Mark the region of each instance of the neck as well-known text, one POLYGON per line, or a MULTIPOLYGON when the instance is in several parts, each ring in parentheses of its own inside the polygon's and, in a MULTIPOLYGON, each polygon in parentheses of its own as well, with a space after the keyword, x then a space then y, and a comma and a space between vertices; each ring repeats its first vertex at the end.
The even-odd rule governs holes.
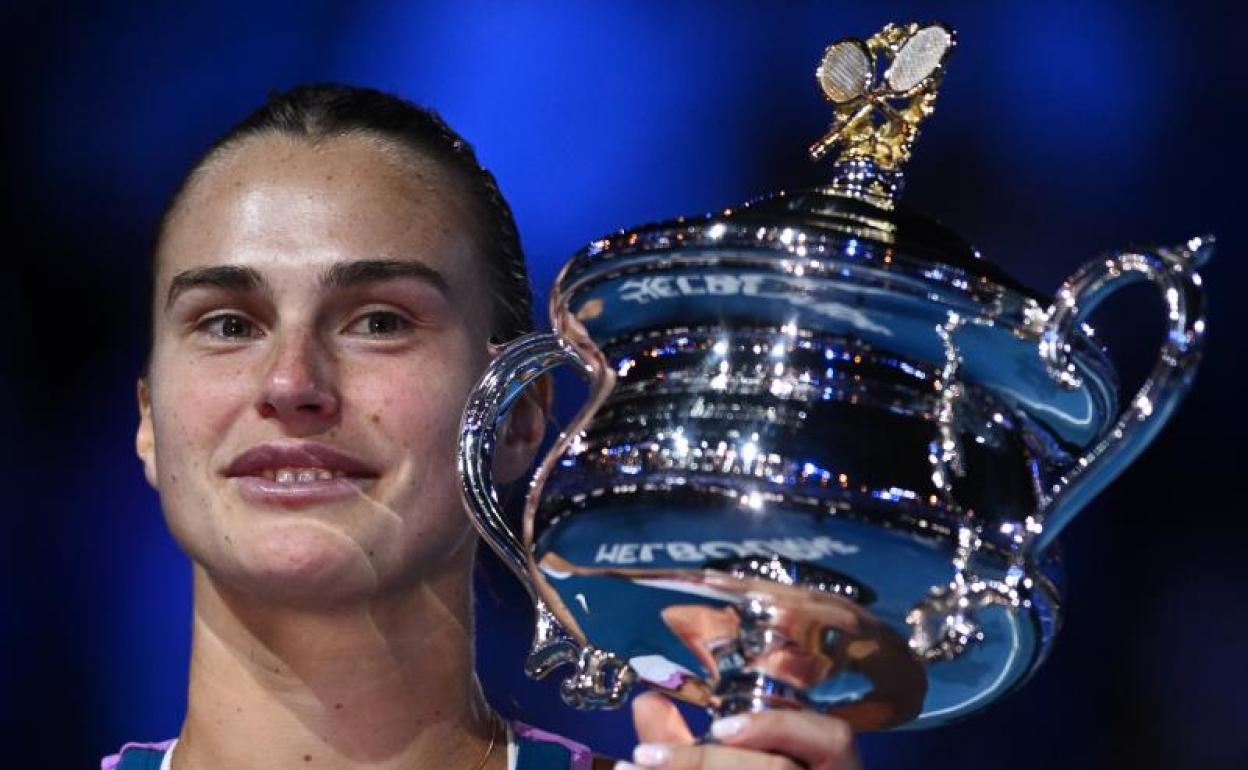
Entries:
MULTIPOLYGON (((396 596, 374 598, 357 606, 318 611, 274 606, 238 594, 196 567, 194 624, 187 716, 180 735, 176 763, 178 770, 228 767, 241 770, 281 767, 386 768, 476 768, 492 742, 495 726, 473 670, 470 579, 465 569, 420 583, 396 596)), ((506 752, 495 750, 487 767, 504 767, 506 752)))

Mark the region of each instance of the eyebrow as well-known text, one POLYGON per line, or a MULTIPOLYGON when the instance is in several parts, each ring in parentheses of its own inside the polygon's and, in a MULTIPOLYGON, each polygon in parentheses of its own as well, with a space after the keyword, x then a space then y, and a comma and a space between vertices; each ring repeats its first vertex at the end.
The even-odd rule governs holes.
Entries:
POLYGON ((327 268, 321 276, 321 282, 324 287, 330 289, 339 289, 399 279, 417 280, 430 285, 447 297, 450 293, 450 287, 445 277, 438 271, 419 261, 410 260, 371 259, 337 263, 327 268))
MULTIPOLYGON (((320 279, 323 288, 339 289, 399 279, 414 279, 430 285, 447 297, 450 293, 449 283, 442 274, 421 262, 413 260, 370 259, 336 263, 325 269, 320 279)), ((210 288, 241 292, 260 290, 268 292, 270 287, 261 274, 253 268, 233 265, 189 269, 175 275, 171 282, 165 305, 166 311, 181 294, 193 289, 210 288)))
POLYGON ((174 276, 170 284, 165 305, 166 311, 181 294, 193 289, 202 288, 213 288, 237 291, 253 291, 257 289, 267 290, 268 286, 259 272, 251 268, 232 265, 224 265, 186 270, 174 276))

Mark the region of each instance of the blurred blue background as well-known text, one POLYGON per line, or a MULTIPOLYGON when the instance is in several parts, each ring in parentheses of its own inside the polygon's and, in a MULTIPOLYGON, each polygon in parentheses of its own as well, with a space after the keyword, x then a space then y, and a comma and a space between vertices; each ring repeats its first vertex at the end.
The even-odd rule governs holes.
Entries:
MULTIPOLYGON (((907 768, 1248 768, 1248 680, 1244 500, 1234 484, 1245 472, 1243 437, 1248 424, 1236 372, 1245 355, 1243 179, 1243 10, 1230 4, 1109 2, 969 3, 632 2, 628 3, 255 1, 248 3, 0 3, 4 242, 15 280, 0 282, 0 309, 8 331, 0 348, 1 462, 10 489, 0 547, 0 730, 11 766, 90 767, 125 740, 171 737, 182 719, 189 639, 189 567, 168 536, 132 451, 134 381, 145 351, 145 280, 151 232, 165 200, 201 149, 273 89, 308 81, 338 80, 381 87, 440 110, 477 148, 515 208, 539 291, 571 252, 595 235, 643 221, 715 209, 777 189, 816 185, 828 171, 803 155, 830 119, 811 74, 823 47, 837 36, 865 36, 890 20, 944 18, 961 36, 940 100, 909 167, 907 201, 967 235, 991 259, 1036 288, 1050 291, 1081 262, 1114 247, 1218 233, 1221 248, 1205 275, 1212 301, 1209 354, 1194 391, 1161 439, 1064 534, 1069 576, 1068 623, 1049 662, 1034 681, 987 713, 953 727, 917 734, 864 736, 868 767, 907 768)), ((553 686, 525 681, 518 671, 529 622, 521 595, 495 565, 483 583, 480 658, 488 689, 504 710, 622 756, 634 740, 624 714, 579 714, 558 706, 553 686)), ((1096 324, 1132 383, 1147 369, 1161 333, 1160 303, 1144 288, 1109 301, 1096 324)))

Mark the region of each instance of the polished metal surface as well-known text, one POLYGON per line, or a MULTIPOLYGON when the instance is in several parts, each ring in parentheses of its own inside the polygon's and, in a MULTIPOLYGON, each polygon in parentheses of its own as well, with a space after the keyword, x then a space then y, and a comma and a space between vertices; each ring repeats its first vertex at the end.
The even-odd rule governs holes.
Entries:
POLYGON ((1152 282, 1160 292, 1165 306, 1166 334, 1154 368, 1113 427, 1052 483, 1040 515, 1048 531, 1040 534, 1035 547, 1043 549, 1057 532, 1103 487, 1103 478, 1117 475, 1149 444, 1186 392, 1200 359, 1205 331, 1204 295, 1197 269, 1212 256, 1214 241, 1211 236, 1195 237, 1177 247, 1112 255, 1103 260, 1088 263, 1062 284, 1046 316, 1040 351, 1052 378, 1070 390, 1081 386, 1078 368, 1071 360, 1069 341, 1086 317, 1108 295, 1126 285, 1142 281, 1152 282))
MULTIPOLYGON (((574 707, 611 707, 637 682, 724 714, 768 708, 804 708, 840 715, 859 729, 921 728, 971 714, 1018 686, 1041 664, 1060 625, 1061 570, 1053 538, 1155 436, 1183 395, 1198 364, 1205 328, 1199 267, 1211 253, 1210 238, 1194 239, 1177 248, 1116 253, 1083 266, 1050 297, 1028 289, 989 263, 957 235, 895 204, 907 142, 871 155, 862 150, 897 138, 888 120, 873 124, 879 141, 857 136, 834 165, 830 186, 771 197, 716 214, 642 226, 594 242, 567 262, 551 293, 552 332, 518 339, 500 352, 465 409, 460 464, 466 501, 480 531, 532 592, 538 627, 526 670, 538 677, 565 663, 575 667, 562 692, 574 707), (588 401, 542 461, 531 483, 519 532, 512 530, 499 509, 490 473, 495 428, 526 385, 561 364, 572 366, 591 383, 588 401), (1151 281, 1164 296, 1167 331, 1157 363, 1141 390, 1119 409, 1115 371, 1085 321, 1104 296, 1135 281, 1151 281)), ((818 76, 830 99, 847 103, 880 89, 903 89, 929 106, 954 37, 945 26, 888 27, 875 42, 841 41, 830 48, 818 76), (859 65, 883 52, 892 57, 880 84, 859 65)))

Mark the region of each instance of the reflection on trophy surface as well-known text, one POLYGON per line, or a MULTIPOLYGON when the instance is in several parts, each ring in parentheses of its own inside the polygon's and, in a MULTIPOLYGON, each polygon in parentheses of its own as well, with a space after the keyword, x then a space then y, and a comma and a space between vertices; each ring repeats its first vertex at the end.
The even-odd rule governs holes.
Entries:
POLYGON ((944 227, 898 205, 902 174, 921 121, 931 113, 955 35, 943 24, 912 24, 829 45, 815 75, 834 112, 832 127, 810 154, 835 157, 827 187, 776 195, 718 213, 639 227, 593 242, 565 265, 550 296, 553 332, 521 338, 502 351, 474 393, 464 416, 460 464, 468 506, 481 532, 530 589, 537 611, 537 632, 527 670, 536 677, 571 663, 562 694, 575 707, 614 707, 638 681, 720 714, 771 708, 805 708, 841 715, 858 729, 931 726, 974 712, 1020 685, 1045 657, 1060 622, 1061 571, 1053 546, 1055 534, 1145 447, 1182 397, 1198 363, 1205 323, 1198 267, 1211 254, 1211 238, 1194 238, 1177 247, 1115 253, 1084 265, 1051 298, 1021 286, 944 227), (520 531, 514 533, 497 504, 490 467, 495 428, 527 384, 562 364, 572 366, 590 382, 589 400, 543 461, 530 486, 520 531), (1167 331, 1156 365, 1140 390, 1120 408, 1114 369, 1084 322, 1100 300, 1123 285, 1144 281, 1156 284, 1165 302, 1167 331))

